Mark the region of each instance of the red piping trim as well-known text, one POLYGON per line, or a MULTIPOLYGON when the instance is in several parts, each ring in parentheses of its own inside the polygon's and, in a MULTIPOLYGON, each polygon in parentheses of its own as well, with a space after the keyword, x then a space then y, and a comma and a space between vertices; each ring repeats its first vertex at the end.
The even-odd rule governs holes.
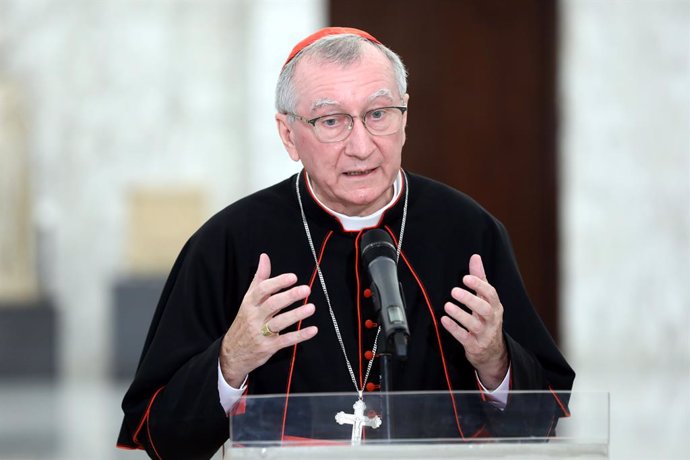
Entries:
POLYGON ((314 193, 311 187, 308 179, 306 176, 306 172, 305 170, 304 182, 305 180, 306 188, 310 195, 316 204, 325 212, 334 218, 338 223, 342 232, 348 232, 344 228, 339 218, 328 209, 323 206, 317 198, 314 193))
POLYGON ((290 446, 341 446, 350 445, 350 443, 342 441, 325 440, 310 438, 294 436, 286 435, 284 441, 289 443, 290 446))
POLYGON ((150 431, 150 425, 147 418, 146 428, 147 426, 147 433, 150 444, 156 456, 159 460, 162 460, 162 458, 158 452, 152 439, 152 437, 150 431))
MULTIPOLYGON (((357 311, 358 351, 359 375, 359 388, 364 391, 362 352, 362 329, 360 292, 361 286, 360 280, 359 263, 360 254, 359 245, 360 239, 365 229, 360 230, 355 239, 355 261, 356 283, 356 303, 357 311)), ((362 439, 366 440, 366 430, 363 430, 362 439)))
MULTIPOLYGON (((456 400, 455 399, 452 386, 448 372, 440 335, 438 327, 438 323, 426 290, 423 284, 401 249, 400 254, 408 268, 412 274, 421 290, 431 316, 433 321, 434 328, 436 335, 445 376, 451 399, 453 403, 453 409, 455 416, 457 427, 462 438, 466 438, 459 423, 459 417, 456 400)), ((394 234, 388 226, 385 226, 385 228, 391 236, 397 246, 397 241, 394 234)))
POLYGON ((142 450, 142 448, 140 447, 135 447, 122 444, 117 443, 116 446, 117 448, 125 450, 142 450))
POLYGON ((356 283, 356 298, 358 338, 358 352, 359 374, 359 387, 363 389, 363 373, 362 350, 362 329, 360 292, 361 286, 360 280, 359 263, 360 254, 359 245, 363 230, 360 231, 355 239, 355 261, 356 283))
MULTIPOLYGON (((285 400, 284 411, 281 432, 281 441, 285 441, 285 429, 287 416, 289 395, 290 394, 291 384, 296 358, 297 348, 297 343, 293 347, 293 351, 288 378, 285 400)), ((331 230, 326 236, 323 242, 318 260, 311 277, 309 284, 310 291, 314 283, 318 272, 317 268, 320 266, 325 250, 327 243, 334 232, 331 230)), ((297 325, 297 330, 301 330, 302 320, 297 325)), ((303 304, 308 303, 309 295, 305 300, 303 304)))
POLYGON ((487 429, 486 425, 484 425, 471 436, 471 438, 482 438, 491 437, 491 432, 487 429))
POLYGON ((146 410, 132 438, 134 442, 138 445, 143 449, 143 445, 138 441, 138 436, 144 424, 148 419, 150 414, 150 410, 155 399, 164 387, 164 386, 156 391, 151 398, 148 405, 146 410))
POLYGON ((306 188, 314 201, 322 210, 334 218, 338 223, 342 232, 345 233, 352 233, 361 232, 366 230, 380 227, 387 212, 398 204, 407 185, 405 180, 406 176, 402 168, 399 170, 402 174, 401 189, 396 200, 387 207, 380 216, 379 220, 375 225, 357 230, 347 230, 343 227, 342 223, 337 215, 333 214, 333 212, 323 206, 315 195, 306 176, 306 170, 305 173, 305 178, 306 188))
POLYGON ((481 383, 477 375, 475 373, 475 382, 479 391, 482 402, 486 402, 487 400, 487 396, 486 396, 481 383))
MULTIPOLYGON (((286 421, 287 416, 289 395, 291 383, 296 357, 297 345, 296 347, 296 343, 293 347, 293 355, 291 360, 290 371, 288 377, 283 416, 282 420, 281 435, 281 441, 284 441, 286 421)), ((297 326, 298 331, 301 327, 301 322, 300 320, 297 326)))
MULTIPOLYGON (((233 415, 233 416, 242 415, 246 413, 246 398, 248 394, 249 385, 249 381, 247 381, 247 384, 242 394, 240 399, 230 411, 229 413, 233 415)), ((226 416, 230 416, 227 413, 226 416)))
POLYGON ((554 425, 556 421, 556 417, 554 416, 552 419, 551 423, 545 436, 548 437, 550 436, 554 427, 554 425))
POLYGON ((570 413, 565 406, 561 400, 551 386, 549 384, 549 389, 556 401, 560 407, 565 417, 570 417, 570 413))

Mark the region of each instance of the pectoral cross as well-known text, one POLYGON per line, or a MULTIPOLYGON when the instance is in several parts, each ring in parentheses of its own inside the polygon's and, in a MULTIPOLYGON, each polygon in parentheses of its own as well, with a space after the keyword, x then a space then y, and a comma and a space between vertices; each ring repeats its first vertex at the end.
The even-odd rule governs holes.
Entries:
POLYGON ((353 424, 351 443, 353 445, 361 445, 362 430, 366 425, 375 429, 381 425, 381 420, 378 416, 370 417, 364 415, 364 410, 366 409, 366 405, 362 399, 358 399, 353 406, 354 414, 347 414, 342 411, 338 412, 335 416, 336 422, 341 425, 346 424, 353 424))

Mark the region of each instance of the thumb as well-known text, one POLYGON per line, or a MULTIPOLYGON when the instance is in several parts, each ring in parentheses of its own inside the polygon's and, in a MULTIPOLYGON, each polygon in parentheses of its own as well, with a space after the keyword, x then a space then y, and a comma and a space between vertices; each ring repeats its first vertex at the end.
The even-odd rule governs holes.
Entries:
POLYGON ((480 254, 473 254, 470 259, 469 264, 469 274, 475 276, 487 282, 487 280, 482 260, 480 254))

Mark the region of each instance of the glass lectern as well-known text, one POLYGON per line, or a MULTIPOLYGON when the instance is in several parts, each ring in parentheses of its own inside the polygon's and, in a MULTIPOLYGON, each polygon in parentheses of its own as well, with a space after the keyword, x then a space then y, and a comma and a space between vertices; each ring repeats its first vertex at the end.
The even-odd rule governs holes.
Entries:
POLYGON ((443 458, 484 459, 490 458, 513 459, 608 459, 609 431, 609 393, 547 392, 511 392, 505 410, 498 410, 478 392, 411 392, 365 393, 360 401, 356 393, 306 394, 254 396, 243 398, 230 418, 230 437, 224 448, 223 459, 439 459, 443 458))

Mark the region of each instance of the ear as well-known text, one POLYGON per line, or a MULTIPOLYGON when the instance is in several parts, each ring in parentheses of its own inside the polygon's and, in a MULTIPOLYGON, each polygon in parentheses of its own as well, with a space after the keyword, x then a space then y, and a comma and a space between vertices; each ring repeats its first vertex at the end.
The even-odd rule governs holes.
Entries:
POLYGON ((288 119, 288 115, 278 113, 275 117, 279 134, 285 148, 293 161, 299 161, 300 157, 294 142, 294 133, 293 128, 288 119))
MULTIPOLYGON (((409 95, 407 92, 403 97, 403 104, 405 107, 409 107, 409 95)), ((405 128, 407 124, 407 116, 408 112, 406 111, 404 114, 403 123, 403 127, 405 128)))
MULTIPOLYGON (((406 112, 403 115, 403 139, 402 141, 404 146, 406 139, 406 133, 407 119, 408 111, 404 111, 406 112)), ((407 92, 403 97, 403 104, 405 107, 409 107, 409 95, 407 92)))

